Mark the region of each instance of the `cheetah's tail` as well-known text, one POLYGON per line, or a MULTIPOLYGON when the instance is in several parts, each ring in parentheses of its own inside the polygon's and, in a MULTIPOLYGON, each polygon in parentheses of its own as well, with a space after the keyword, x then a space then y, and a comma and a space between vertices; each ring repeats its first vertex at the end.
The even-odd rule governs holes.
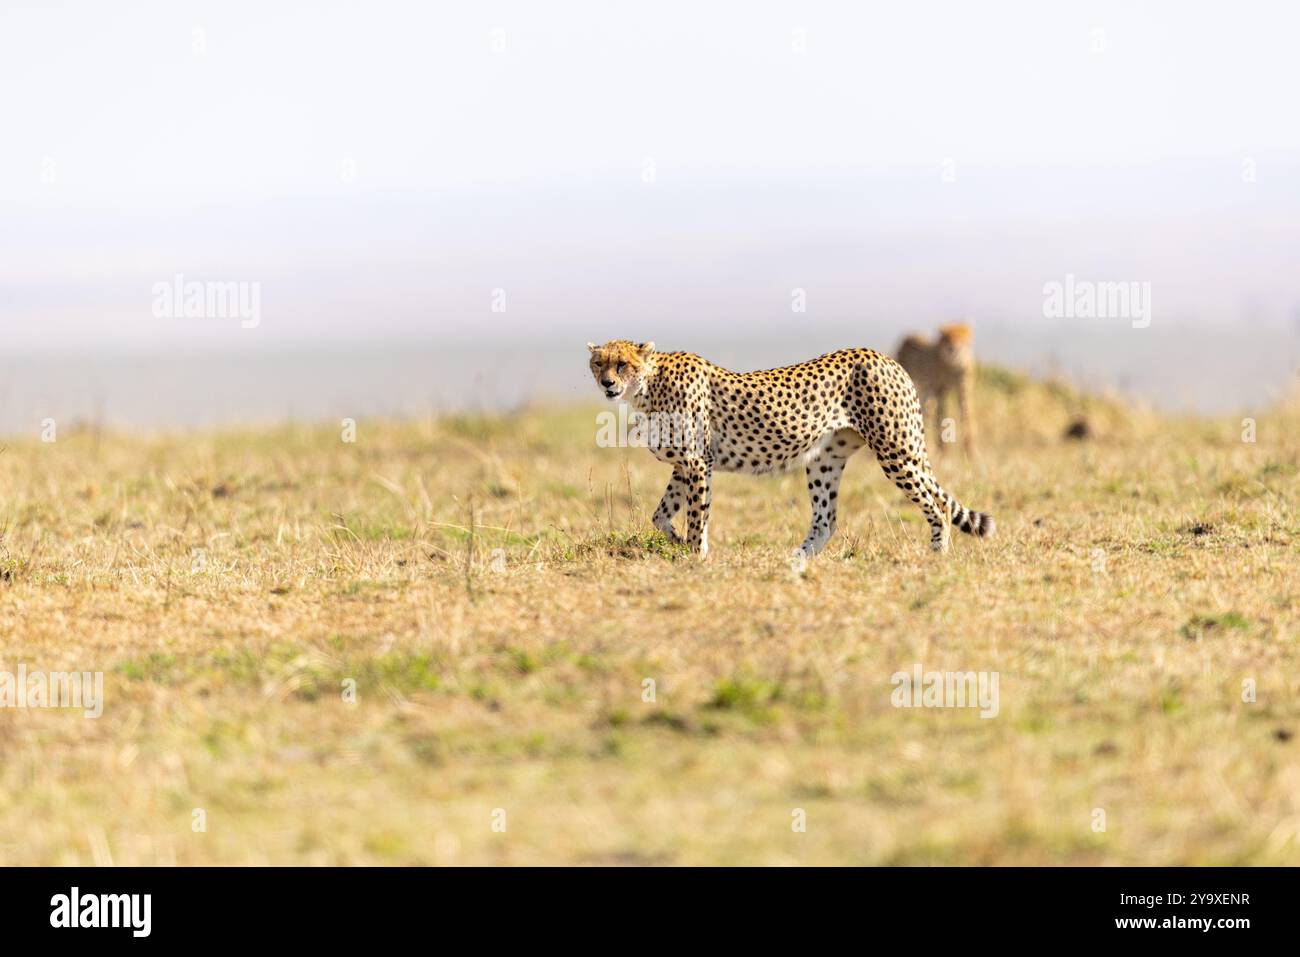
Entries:
POLYGON ((952 524, 963 532, 982 538, 993 537, 996 527, 993 515, 969 509, 960 504, 953 496, 940 487, 931 475, 926 475, 927 484, 931 486, 931 491, 943 506, 949 515, 952 524))
POLYGON ((968 509, 952 499, 952 524, 964 532, 983 538, 988 538, 994 535, 996 526, 993 515, 968 509))

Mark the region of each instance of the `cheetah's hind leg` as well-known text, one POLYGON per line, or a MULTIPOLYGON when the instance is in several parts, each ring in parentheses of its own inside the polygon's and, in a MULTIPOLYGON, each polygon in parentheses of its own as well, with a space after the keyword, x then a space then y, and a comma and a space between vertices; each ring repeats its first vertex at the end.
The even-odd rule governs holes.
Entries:
POLYGON ((809 557, 818 554, 825 546, 836 529, 839 487, 844 468, 849 458, 866 444, 861 435, 854 429, 842 428, 823 436, 809 454, 806 468, 812 512, 811 524, 807 537, 797 553, 809 557))
POLYGON ((995 530, 995 522, 991 514, 971 510, 960 504, 955 497, 942 488, 935 478, 929 462, 925 459, 914 459, 900 465, 896 463, 893 473, 888 466, 886 472, 922 509, 931 527, 931 546, 934 551, 947 552, 949 543, 949 522, 964 533, 983 538, 993 537, 995 530))
POLYGON ((941 497, 942 493, 932 475, 928 460, 905 453, 885 454, 878 453, 877 457, 886 476, 920 508, 930 528, 930 546, 934 552, 944 553, 949 550, 951 506, 941 497))

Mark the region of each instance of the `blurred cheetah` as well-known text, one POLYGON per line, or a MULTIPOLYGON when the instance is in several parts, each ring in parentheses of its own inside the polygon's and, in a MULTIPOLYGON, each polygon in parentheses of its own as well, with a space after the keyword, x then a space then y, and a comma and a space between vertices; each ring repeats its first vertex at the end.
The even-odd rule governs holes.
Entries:
MULTIPOLYGON (((964 323, 940 327, 938 340, 932 343, 923 336, 909 335, 899 346, 897 360, 911 376, 923 407, 933 398, 935 429, 942 436, 942 423, 949 393, 956 393, 961 423, 963 449, 969 454, 974 454, 975 428, 972 399, 975 371, 971 328, 964 323)), ((945 441, 939 441, 939 451, 945 450, 945 441)))
POLYGON ((674 542, 683 541, 672 525, 677 512, 685 510, 686 543, 701 556, 707 553, 712 472, 773 473, 805 465, 812 506, 812 524, 798 553, 811 557, 822 549, 835 531, 839 482, 848 457, 865 445, 875 454, 887 476, 921 508, 931 528, 931 548, 947 551, 950 522, 969 534, 986 537, 994 533, 992 516, 965 508, 935 481, 927 455, 920 404, 910 378, 895 360, 868 349, 845 349, 793 366, 741 374, 730 372, 692 353, 657 353, 654 344, 615 340, 600 346, 588 342, 591 372, 609 400, 626 399, 648 418, 695 424, 689 441, 678 440, 648 444, 655 457, 671 465, 674 471, 652 522, 674 542))

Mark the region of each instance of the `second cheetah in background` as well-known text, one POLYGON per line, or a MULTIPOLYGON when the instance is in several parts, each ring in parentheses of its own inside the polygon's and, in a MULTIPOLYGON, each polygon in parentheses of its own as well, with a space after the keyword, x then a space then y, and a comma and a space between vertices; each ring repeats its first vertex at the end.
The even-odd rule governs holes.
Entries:
POLYGON ((973 392, 975 373, 972 329, 963 323, 940 327, 938 339, 932 342, 924 336, 910 335, 903 340, 897 351, 897 360, 909 374, 915 385, 923 408, 933 398, 935 431, 939 438, 939 447, 941 451, 950 439, 942 427, 949 394, 956 393, 960 421, 957 426, 960 431, 963 447, 968 454, 975 454, 976 427, 973 406, 973 392))

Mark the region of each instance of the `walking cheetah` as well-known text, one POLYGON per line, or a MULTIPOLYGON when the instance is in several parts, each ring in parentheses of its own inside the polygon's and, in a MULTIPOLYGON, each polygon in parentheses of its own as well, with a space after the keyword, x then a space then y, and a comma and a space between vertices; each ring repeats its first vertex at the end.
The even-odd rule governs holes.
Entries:
POLYGON ((821 551, 835 530, 839 483, 848 458, 865 445, 875 454, 887 476, 921 508, 931 528, 931 548, 947 551, 950 522, 969 534, 986 537, 994 533, 992 516, 965 508, 935 481, 927 455, 922 414, 915 389, 905 370, 893 359, 868 349, 844 349, 789 367, 741 374, 728 371, 690 352, 657 353, 653 344, 614 340, 600 346, 588 342, 591 371, 607 399, 627 400, 656 426, 660 440, 648 443, 652 453, 674 470, 652 522, 674 542, 683 541, 672 525, 677 513, 685 509, 686 541, 699 556, 707 554, 712 472, 773 473, 805 465, 812 506, 812 524, 799 552, 808 557, 821 551))
MULTIPOLYGON (((972 397, 975 374, 975 362, 972 349, 972 331, 967 324, 954 324, 940 328, 937 341, 932 343, 923 336, 908 335, 898 347, 897 359, 913 380, 923 408, 933 399, 935 428, 940 431, 949 393, 956 393, 961 423, 963 449, 971 456, 975 451, 975 426, 972 397)), ((938 447, 942 452, 945 447, 942 441, 938 447)))

